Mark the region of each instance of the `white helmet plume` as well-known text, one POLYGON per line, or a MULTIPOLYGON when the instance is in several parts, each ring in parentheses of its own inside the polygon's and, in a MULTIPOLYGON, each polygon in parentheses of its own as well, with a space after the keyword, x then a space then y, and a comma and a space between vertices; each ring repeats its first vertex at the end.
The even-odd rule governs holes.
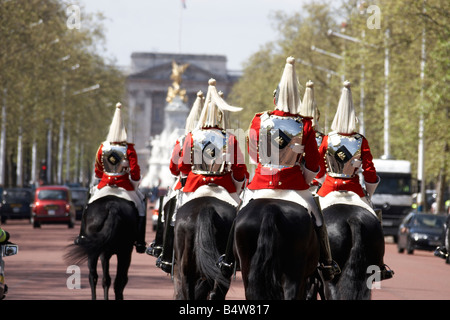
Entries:
POLYGON ((199 123, 197 127, 218 127, 222 129, 226 129, 227 125, 226 112, 238 112, 243 109, 239 107, 230 106, 219 94, 215 86, 216 84, 216 80, 211 78, 208 82, 209 85, 203 109, 199 119, 199 123))
POLYGON ((310 80, 306 83, 306 87, 304 96, 302 102, 300 111, 300 115, 304 117, 312 118, 312 126, 317 128, 319 119, 320 113, 317 107, 314 94, 314 83, 310 80))
POLYGON ((127 134, 123 121, 121 111, 122 104, 120 102, 116 104, 116 108, 106 141, 113 143, 126 142, 127 140, 127 134))
POLYGON ((349 134, 355 132, 358 119, 357 119, 353 103, 351 89, 350 90, 351 84, 349 81, 345 81, 344 85, 335 116, 331 126, 331 130, 341 133, 349 134))
POLYGON ((202 107, 205 99, 204 98, 202 90, 197 92, 197 97, 195 101, 187 118, 185 132, 186 134, 192 131, 196 128, 200 116, 202 111, 202 107))
POLYGON ((286 63, 279 85, 277 89, 276 100, 276 109, 284 112, 288 112, 294 114, 298 114, 301 102, 299 94, 299 86, 298 81, 295 70, 295 58, 291 56, 286 59, 286 63))
POLYGON ((309 80, 306 84, 305 94, 304 94, 302 102, 300 111, 300 115, 304 117, 314 118, 316 105, 315 107, 314 87, 314 83, 313 82, 309 80))

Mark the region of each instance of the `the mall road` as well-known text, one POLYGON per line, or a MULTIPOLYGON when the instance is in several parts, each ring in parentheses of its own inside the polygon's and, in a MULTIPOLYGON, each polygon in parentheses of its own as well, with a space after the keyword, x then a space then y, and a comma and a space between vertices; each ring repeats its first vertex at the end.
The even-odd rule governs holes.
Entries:
MULTIPOLYGON (((74 268, 66 264, 63 257, 67 248, 79 231, 79 220, 74 228, 70 229, 64 225, 43 225, 40 229, 35 229, 26 220, 10 220, 2 227, 11 233, 11 241, 19 245, 19 254, 5 258, 5 276, 9 291, 6 300, 89 300, 91 296, 88 280, 88 270, 85 263, 80 266, 79 272, 81 283, 80 288, 72 288, 76 282, 71 280, 74 268)), ((450 266, 443 260, 434 256, 432 252, 416 250, 413 255, 397 253, 396 245, 392 243, 387 238, 385 261, 395 272, 395 278, 381 282, 381 288, 372 291, 372 300, 450 300, 450 266)), ((145 254, 138 254, 133 251, 132 263, 129 270, 129 280, 124 292, 125 300, 168 300, 173 299, 173 284, 170 277, 155 266, 156 258, 145 254)), ((230 288, 227 299, 240 300, 245 299, 242 280, 239 273, 230 288)), ((154 240, 154 234, 149 220, 147 231, 147 241, 154 240)), ((111 276, 115 275, 115 256, 111 261, 111 276)), ((103 297, 100 279, 97 290, 98 298, 103 297)), ((114 300, 114 294, 111 288, 109 297, 114 300)), ((101 268, 99 272, 101 277, 101 268)))

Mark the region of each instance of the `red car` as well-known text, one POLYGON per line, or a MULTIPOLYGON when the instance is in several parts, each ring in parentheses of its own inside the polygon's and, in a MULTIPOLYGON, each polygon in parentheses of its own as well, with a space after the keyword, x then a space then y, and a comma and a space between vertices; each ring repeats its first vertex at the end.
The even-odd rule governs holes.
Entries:
POLYGON ((44 186, 36 189, 34 199, 32 206, 31 218, 31 222, 34 228, 38 228, 43 224, 51 224, 56 223, 67 224, 69 228, 73 228, 75 223, 76 215, 75 207, 72 202, 70 188, 63 186, 44 186))

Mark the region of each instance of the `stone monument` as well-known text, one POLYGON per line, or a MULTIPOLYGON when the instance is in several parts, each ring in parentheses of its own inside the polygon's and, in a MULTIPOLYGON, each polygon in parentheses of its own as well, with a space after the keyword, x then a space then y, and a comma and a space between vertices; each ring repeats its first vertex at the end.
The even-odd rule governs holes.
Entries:
POLYGON ((172 151, 178 138, 184 135, 186 122, 190 109, 186 103, 186 91, 181 88, 181 77, 183 73, 189 65, 188 64, 180 65, 173 61, 171 78, 173 81, 172 86, 168 88, 164 117, 164 128, 162 132, 151 140, 150 145, 150 157, 148 161, 148 171, 141 183, 141 187, 157 188, 167 188, 172 186, 176 179, 170 172, 169 167, 172 151))

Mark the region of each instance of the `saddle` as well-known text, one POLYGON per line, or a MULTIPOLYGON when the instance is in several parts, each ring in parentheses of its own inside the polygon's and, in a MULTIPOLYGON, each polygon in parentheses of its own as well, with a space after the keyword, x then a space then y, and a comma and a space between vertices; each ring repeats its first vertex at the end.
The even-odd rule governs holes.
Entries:
POLYGON ((189 201, 195 199, 205 197, 214 197, 220 200, 228 203, 235 207, 237 207, 241 201, 236 192, 231 194, 223 187, 218 185, 212 184, 207 185, 200 186, 196 191, 189 193, 185 193, 185 199, 183 203, 184 204, 189 201))
POLYGON ((122 188, 115 188, 108 186, 106 186, 101 189, 97 189, 88 200, 88 204, 89 204, 100 198, 108 196, 115 196, 133 202, 138 210, 139 211, 146 209, 141 207, 144 206, 143 202, 144 196, 138 191, 128 191, 122 188))
POLYGON ((255 190, 245 189, 243 197, 243 202, 241 208, 245 207, 250 201, 250 200, 267 198, 294 202, 307 209, 310 214, 314 214, 315 217, 318 209, 313 199, 309 190, 295 190, 267 189, 263 189, 255 190))
POLYGON ((374 210, 369 204, 362 200, 360 196, 353 192, 349 191, 333 191, 328 194, 324 197, 319 197, 320 205, 323 210, 332 205, 337 204, 342 204, 359 206, 367 210, 372 213, 375 217, 379 218, 374 210))

